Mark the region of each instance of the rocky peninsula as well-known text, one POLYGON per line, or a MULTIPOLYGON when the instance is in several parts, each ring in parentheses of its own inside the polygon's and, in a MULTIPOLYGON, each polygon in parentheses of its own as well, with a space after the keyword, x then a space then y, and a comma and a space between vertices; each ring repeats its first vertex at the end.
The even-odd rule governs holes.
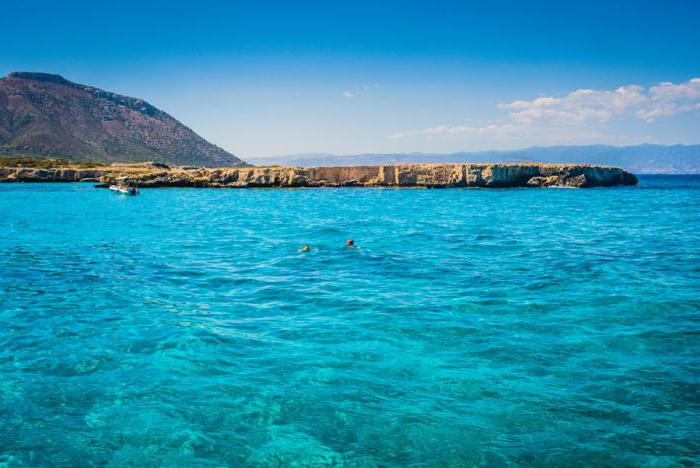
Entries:
POLYGON ((321 167, 285 167, 281 166, 214 168, 177 167, 159 163, 145 164, 117 164, 109 166, 36 168, 28 167, 0 167, 0 182, 99 182, 104 184, 123 183, 139 187, 201 187, 224 188, 273 187, 415 187, 438 188, 461 187, 578 187, 606 187, 616 185, 635 185, 638 179, 632 174, 618 167, 577 164, 405 164, 374 166, 321 167))
POLYGON ((637 177, 619 167, 581 164, 543 164, 533 163, 511 164, 474 164, 470 163, 418 164, 406 164, 371 166, 325 167, 285 167, 279 166, 257 167, 205 168, 175 166, 159 163, 142 164, 116 164, 107 166, 34 168, 30 167, 0 167, 0 182, 98 182, 103 184, 122 183, 144 188, 153 187, 186 187, 241 188, 267 187, 271 188, 298 187, 423 187, 427 188, 482 187, 504 188, 509 187, 569 187, 582 188, 637 184, 637 177))

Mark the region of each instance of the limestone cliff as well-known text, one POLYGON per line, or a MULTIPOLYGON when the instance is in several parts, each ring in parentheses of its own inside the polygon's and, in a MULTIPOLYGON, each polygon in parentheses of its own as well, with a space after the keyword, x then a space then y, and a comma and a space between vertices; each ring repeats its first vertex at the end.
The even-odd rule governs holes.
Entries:
POLYGON ((104 183, 122 182, 141 187, 224 187, 235 188, 258 187, 423 187, 438 188, 461 187, 537 187, 565 186, 581 188, 620 185, 635 185, 638 179, 632 174, 618 167, 587 165, 523 164, 408 164, 373 166, 331 167, 253 167, 207 168, 169 167, 162 165, 119 165, 90 168, 65 168, 43 169, 19 168, 0 168, 0 182, 61 181, 100 181, 104 183))

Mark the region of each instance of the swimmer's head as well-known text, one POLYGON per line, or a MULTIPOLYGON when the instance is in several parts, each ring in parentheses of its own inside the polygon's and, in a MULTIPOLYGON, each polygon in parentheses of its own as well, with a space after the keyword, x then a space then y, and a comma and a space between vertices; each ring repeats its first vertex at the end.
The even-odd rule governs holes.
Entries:
POLYGON ((310 250, 310 249, 309 245, 304 245, 302 249, 300 250, 303 252, 309 252, 310 250))
POLYGON ((355 245, 354 246, 354 241, 351 239, 346 241, 346 246, 349 247, 354 247, 355 245))

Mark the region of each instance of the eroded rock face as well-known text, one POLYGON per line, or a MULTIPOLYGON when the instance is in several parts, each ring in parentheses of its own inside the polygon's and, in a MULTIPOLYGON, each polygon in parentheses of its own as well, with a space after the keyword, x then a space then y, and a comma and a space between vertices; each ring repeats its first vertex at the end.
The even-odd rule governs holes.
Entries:
POLYGON ((0 182, 68 182, 91 181, 96 181, 110 173, 110 169, 95 169, 91 168, 87 169, 57 168, 48 169, 28 168, 19 167, 15 168, 2 167, 0 170, 0 182))
POLYGON ((539 171, 540 175, 533 177, 527 181, 527 186, 538 187, 572 187, 579 188, 620 185, 636 185, 638 181, 635 175, 616 167, 580 165, 549 165, 545 166, 541 166, 539 171))
POLYGON ((125 166, 111 166, 84 169, 66 168, 47 169, 27 168, 0 168, 0 181, 5 182, 69 182, 98 179, 104 183, 122 182, 141 187, 224 187, 235 188, 258 187, 432 187, 437 188, 460 187, 575 187, 579 188, 620 185, 634 185, 638 182, 635 176, 617 167, 582 165, 500 164, 400 164, 398 165, 340 167, 284 167, 200 168, 166 167, 150 165, 125 166))

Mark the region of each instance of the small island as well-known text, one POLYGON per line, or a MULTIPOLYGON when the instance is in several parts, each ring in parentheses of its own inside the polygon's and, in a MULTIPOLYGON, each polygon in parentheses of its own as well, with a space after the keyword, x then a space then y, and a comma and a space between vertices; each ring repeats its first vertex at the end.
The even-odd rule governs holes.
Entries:
POLYGON ((138 164, 87 165, 58 164, 35 167, 20 164, 13 167, 0 167, 0 182, 97 182, 105 185, 119 183, 142 188, 170 187, 237 188, 350 187, 412 187, 435 188, 480 187, 498 188, 517 187, 563 187, 582 188, 637 184, 636 176, 618 167, 583 164, 550 164, 528 163, 505 164, 448 163, 331 167, 296 167, 279 166, 212 168, 185 166, 176 166, 163 163, 144 163, 138 164))

